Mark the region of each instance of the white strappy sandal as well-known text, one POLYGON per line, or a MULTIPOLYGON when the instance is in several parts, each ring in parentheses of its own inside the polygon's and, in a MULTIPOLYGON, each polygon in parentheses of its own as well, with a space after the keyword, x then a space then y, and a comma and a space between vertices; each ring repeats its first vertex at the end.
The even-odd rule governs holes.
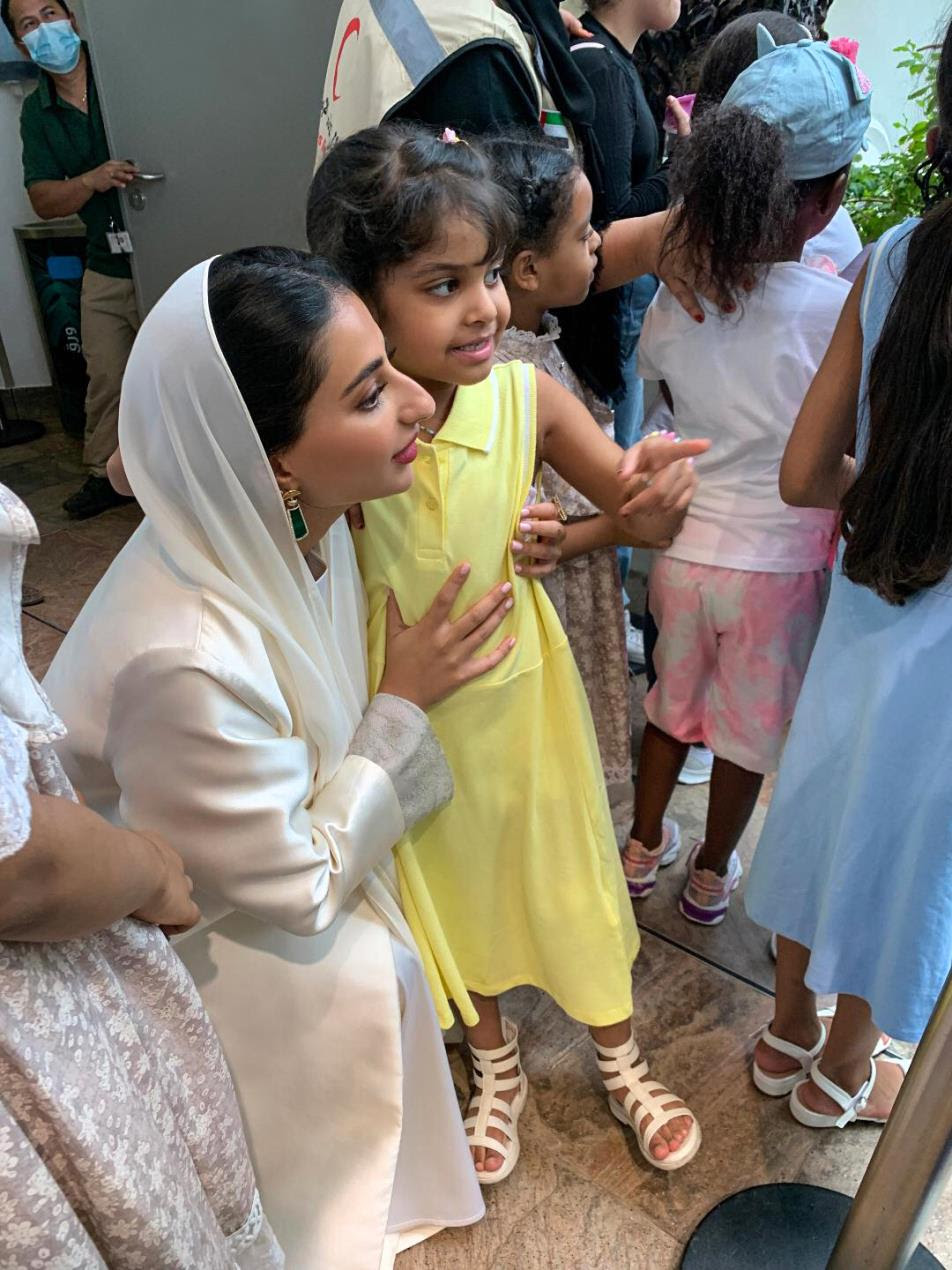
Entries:
POLYGON ((503 1017, 502 1024, 505 1045, 493 1050, 479 1050, 469 1046, 472 1059, 475 1088, 476 1110, 463 1121, 469 1147, 485 1147, 504 1158, 500 1169, 492 1171, 477 1171, 476 1176, 481 1185, 497 1184, 512 1174, 519 1157, 518 1120, 527 1100, 528 1083, 520 1063, 517 1026, 510 1020, 503 1017), (490 1136, 487 1131, 491 1127, 504 1133, 508 1141, 502 1142, 490 1136), (514 1089, 519 1090, 511 1103, 496 1096, 514 1089), (503 1077, 499 1074, 515 1068, 519 1071, 516 1076, 503 1077))
MULTIPOLYGON (((874 1089, 877 1077, 877 1063, 875 1058, 870 1058, 870 1075, 855 1095, 851 1095, 837 1085, 819 1070, 819 1059, 813 1063, 809 1077, 799 1082, 790 1094, 789 1106, 791 1113, 799 1123, 812 1128, 843 1128, 856 1121, 883 1125, 886 1120, 862 1114, 874 1089), (807 1107, 800 1099, 798 1091, 810 1080, 843 1110, 840 1115, 818 1113, 807 1107)), ((898 1065, 904 1073, 908 1072, 911 1060, 888 1054, 881 1057, 880 1061, 898 1065)))
MULTIPOLYGON (((820 1035, 813 1047, 808 1050, 774 1035, 770 1030, 770 1026, 765 1027, 759 1038, 770 1048, 796 1061, 800 1069, 779 1075, 769 1073, 759 1066, 755 1059, 752 1063, 752 1080, 758 1090, 769 1097, 782 1097, 787 1095, 810 1074, 815 1062, 823 1052, 828 1034, 824 1020, 832 1018, 835 1013, 834 1007, 825 1007, 817 1012, 820 1025, 820 1035)), ((881 1037, 870 1056, 874 1059, 887 1051, 890 1041, 881 1037)))
POLYGON ((752 1080, 757 1089, 771 1097, 786 1096, 809 1075, 815 1059, 821 1054, 827 1039, 827 1029, 823 1019, 832 1017, 834 1009, 826 1008, 819 1011, 820 1035, 816 1043, 809 1050, 774 1035, 770 1030, 770 1026, 765 1027, 759 1038, 771 1049, 798 1062, 800 1069, 781 1075, 772 1075, 760 1067, 755 1060, 752 1064, 752 1080))
POLYGON ((664 1172, 681 1168, 695 1156, 701 1145, 701 1131, 696 1117, 677 1096, 647 1074, 648 1064, 646 1059, 642 1059, 633 1036, 620 1047, 603 1047, 597 1044, 598 1064, 612 1113, 619 1121, 633 1130, 641 1153, 648 1163, 664 1172), (660 1160, 651 1155, 649 1144, 658 1131, 673 1120, 686 1115, 692 1116, 692 1125, 687 1137, 677 1151, 660 1160), (623 1105, 610 1094, 621 1089, 627 1089, 623 1105))

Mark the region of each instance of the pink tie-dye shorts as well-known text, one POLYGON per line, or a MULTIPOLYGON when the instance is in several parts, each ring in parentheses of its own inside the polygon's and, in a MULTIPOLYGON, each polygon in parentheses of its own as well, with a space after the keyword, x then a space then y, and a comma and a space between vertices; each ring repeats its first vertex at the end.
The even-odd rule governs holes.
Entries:
POLYGON ((644 701, 647 718, 660 730, 684 742, 704 742, 715 754, 749 771, 767 773, 776 768, 820 624, 826 591, 826 571, 774 573, 744 571, 659 557, 652 568, 649 586, 651 611, 660 632, 653 656, 658 679, 644 701))

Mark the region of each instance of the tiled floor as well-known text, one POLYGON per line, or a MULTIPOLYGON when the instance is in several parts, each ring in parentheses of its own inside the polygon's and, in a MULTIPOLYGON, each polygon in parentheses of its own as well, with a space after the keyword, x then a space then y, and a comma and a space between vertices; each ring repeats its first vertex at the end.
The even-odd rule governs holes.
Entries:
MULTIPOLYGON (((705 1141, 699 1156, 682 1172, 669 1175, 651 1169, 640 1157, 632 1139, 610 1115, 601 1094, 592 1050, 583 1031, 537 991, 523 988, 507 995, 506 1010, 519 1022, 531 1095, 521 1123, 522 1154, 516 1174, 499 1188, 487 1188, 487 1218, 477 1226, 441 1234, 400 1257, 400 1270, 667 1270, 678 1265, 685 1242, 702 1216, 724 1196, 750 1185, 771 1181, 802 1180, 854 1193, 878 1135, 867 1126, 819 1135, 794 1123, 783 1103, 762 1098, 751 1086, 746 1068, 756 1033, 771 1016, 772 965, 766 952, 766 934, 745 917, 740 888, 725 923, 712 931, 692 926, 679 917, 674 903, 683 878, 683 862, 666 871, 653 896, 637 908, 644 943, 632 977, 638 1037, 655 1073, 689 1101, 701 1121, 705 1141)), ((45 602, 23 613, 24 643, 33 670, 41 676, 91 589, 139 521, 138 509, 126 506, 84 523, 70 522, 58 505, 82 481, 80 447, 52 425, 46 438, 0 453, 0 479, 26 498, 39 524, 43 543, 31 551, 25 579, 45 593, 45 602)), ((678 788, 673 809, 689 838, 703 827, 707 787, 678 788)), ((924 1241, 941 1258, 952 1264, 952 1193, 946 1193, 924 1241)), ((745 866, 752 856, 766 804, 766 795, 741 848, 745 866)), ((631 810, 622 790, 614 805, 621 835, 631 810)), ((458 1053, 452 1053, 454 1072, 460 1085, 467 1079, 458 1053)))

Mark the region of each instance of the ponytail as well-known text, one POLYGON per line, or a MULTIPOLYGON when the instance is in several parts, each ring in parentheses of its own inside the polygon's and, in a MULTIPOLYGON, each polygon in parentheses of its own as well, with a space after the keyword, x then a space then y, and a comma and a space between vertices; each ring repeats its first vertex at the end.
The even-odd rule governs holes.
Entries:
POLYGON ((690 136, 679 142, 672 167, 672 195, 683 200, 676 228, 666 241, 665 253, 675 249, 685 250, 697 276, 709 278, 715 289, 728 295, 737 291, 751 264, 779 260, 790 239, 798 208, 798 188, 786 175, 783 136, 779 130, 744 108, 722 106, 706 113, 690 136))

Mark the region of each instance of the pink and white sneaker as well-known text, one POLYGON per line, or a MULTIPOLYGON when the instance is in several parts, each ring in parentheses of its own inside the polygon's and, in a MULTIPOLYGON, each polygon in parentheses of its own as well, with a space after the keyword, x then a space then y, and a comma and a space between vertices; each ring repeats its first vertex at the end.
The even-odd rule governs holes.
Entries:
POLYGON ((713 926, 722 922, 729 908, 730 898, 740 881, 743 869, 736 851, 731 854, 724 877, 711 870, 696 867, 695 862, 703 843, 699 841, 694 844, 689 860, 687 881, 679 901, 679 909, 682 915, 690 921, 707 926, 713 926))
POLYGON ((681 831, 677 820, 665 817, 662 826, 662 840, 658 847, 649 852, 638 839, 630 838, 621 856, 629 894, 634 899, 646 898, 655 887, 658 869, 667 867, 676 861, 681 847, 681 831))

